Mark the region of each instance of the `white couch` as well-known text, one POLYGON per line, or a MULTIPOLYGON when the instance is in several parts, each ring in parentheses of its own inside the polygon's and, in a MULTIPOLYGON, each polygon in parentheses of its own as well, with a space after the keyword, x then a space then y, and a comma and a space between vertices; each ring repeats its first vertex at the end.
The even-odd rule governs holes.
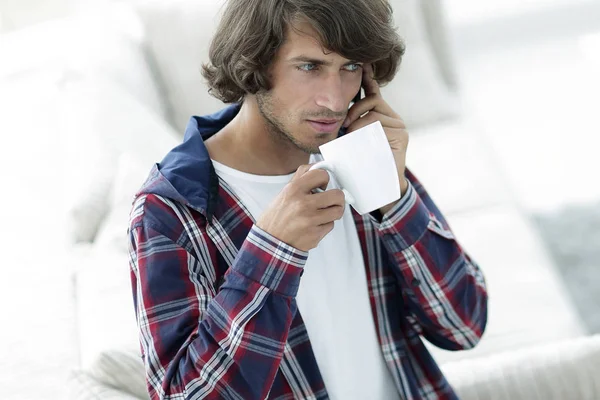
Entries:
MULTIPOLYGON (((137 355, 138 345, 130 288, 126 239, 127 217, 132 196, 153 163, 178 142, 191 114, 207 114, 223 106, 207 94, 198 69, 205 57, 221 1, 180 0, 164 2, 146 0, 100 7, 84 14, 12 34, 0 47, 0 54, 18 54, 25 44, 35 56, 6 57, 0 65, 0 77, 19 77, 26 70, 52 71, 46 78, 55 85, 59 125, 65 143, 68 187, 65 204, 71 253, 68 263, 73 273, 80 364, 75 367, 70 383, 74 398, 145 398, 142 366, 137 355)), ((486 275, 490 293, 489 326, 479 346, 472 351, 453 353, 430 347, 462 399, 600 399, 600 389, 592 374, 600 365, 600 337, 574 339, 586 334, 566 296, 538 237, 510 194, 510 187, 481 134, 477 116, 462 108, 443 14, 439 1, 393 0, 397 24, 409 47, 398 78, 383 91, 388 102, 406 119, 411 135, 408 163, 446 214, 460 241, 481 265, 486 275)))

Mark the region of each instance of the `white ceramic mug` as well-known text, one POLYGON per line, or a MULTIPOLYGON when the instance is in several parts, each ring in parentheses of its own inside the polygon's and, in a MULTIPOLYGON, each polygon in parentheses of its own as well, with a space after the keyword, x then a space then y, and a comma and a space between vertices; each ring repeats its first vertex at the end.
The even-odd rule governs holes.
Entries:
POLYGON ((361 215, 367 214, 399 199, 401 195, 398 175, 396 166, 391 149, 381 123, 378 121, 338 138, 319 147, 324 160, 313 165, 309 170, 322 169, 334 175, 345 195, 346 201, 361 215))

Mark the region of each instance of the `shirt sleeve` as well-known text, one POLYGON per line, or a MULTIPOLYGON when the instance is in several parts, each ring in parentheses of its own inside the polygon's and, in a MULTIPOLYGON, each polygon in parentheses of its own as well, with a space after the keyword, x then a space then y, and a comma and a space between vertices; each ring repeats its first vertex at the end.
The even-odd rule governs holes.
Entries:
MULTIPOLYGON (((166 213, 150 220, 141 216, 130 228, 130 261, 133 295, 149 394, 152 399, 262 399, 267 397, 281 361, 290 326, 296 311, 295 299, 303 266, 308 254, 279 241, 254 225, 219 287, 215 285, 216 251, 205 231, 198 229, 192 241, 185 232, 174 234, 173 216, 166 213), (159 226, 155 221, 162 218, 170 222, 159 226)), ((162 209, 163 205, 155 204, 154 211, 162 209)))
POLYGON ((461 247, 440 211, 416 177, 408 169, 406 175, 409 185, 405 195, 382 219, 379 230, 383 243, 389 254, 402 289, 404 299, 410 313, 409 318, 420 333, 432 343, 447 350, 469 349, 475 346, 483 334, 487 321, 487 294, 485 281, 481 270, 474 260, 461 247))

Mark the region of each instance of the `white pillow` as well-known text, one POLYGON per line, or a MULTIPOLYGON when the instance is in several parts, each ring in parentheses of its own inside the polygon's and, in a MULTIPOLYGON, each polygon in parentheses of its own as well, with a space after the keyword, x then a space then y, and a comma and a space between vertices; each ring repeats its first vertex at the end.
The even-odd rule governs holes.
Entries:
POLYGON ((86 132, 83 124, 70 120, 64 121, 73 123, 72 129, 65 130, 65 135, 75 137, 78 132, 84 132, 85 134, 76 139, 67 140, 65 148, 65 190, 62 194, 65 201, 63 205, 65 213, 66 240, 71 243, 93 242, 99 227, 109 210, 108 198, 116 170, 116 156, 99 137, 88 137, 84 135, 95 130, 93 126, 86 132))
MULTIPOLYGON (((52 94, 32 81, 28 86, 34 88, 36 98, 52 97, 51 109, 56 110, 54 119, 43 118, 43 130, 48 135, 54 135, 61 144, 60 151, 52 151, 53 169, 63 164, 67 172, 59 171, 67 189, 62 191, 68 229, 67 240, 73 242, 92 241, 102 220, 108 211, 108 196, 116 171, 118 155, 124 149, 133 148, 147 165, 158 161, 178 142, 165 116, 166 112, 143 48, 143 28, 130 5, 118 4, 99 7, 84 13, 38 25, 4 35, 0 41, 0 82, 19 80, 25 83, 25 77, 45 75, 54 85, 52 94)), ((21 124, 16 128, 23 137, 28 135, 27 129, 41 129, 39 124, 21 124)), ((29 115, 47 114, 31 107, 29 115)))
POLYGON ((150 170, 151 166, 143 163, 138 160, 129 152, 124 152, 119 157, 116 175, 111 190, 109 198, 109 211, 107 216, 103 220, 94 243, 94 247, 100 247, 125 253, 128 251, 128 237, 127 232, 129 217, 135 193, 139 190, 147 177, 150 170))
MULTIPOLYGON (((202 115, 224 108, 223 104, 208 94, 208 89, 200 73, 201 64, 208 61, 208 48, 220 17, 223 0, 209 0, 143 1, 137 0, 136 5, 143 22, 150 52, 153 56, 162 79, 172 111, 174 124, 182 133, 191 115, 202 115)), ((429 42, 423 17, 423 11, 418 0, 391 0, 400 34, 406 39, 408 50, 397 78, 384 89, 386 99, 410 126, 425 124, 454 116, 458 109, 456 95, 448 88, 429 42)))
POLYGON ((68 189, 65 196, 67 200, 68 218, 72 240, 76 242, 93 240, 103 218, 109 210, 109 194, 116 174, 119 155, 124 152, 132 153, 150 172, 152 164, 160 161, 168 151, 179 143, 177 135, 166 121, 139 102, 122 88, 109 81, 96 77, 71 75, 63 84, 62 93, 62 100, 65 105, 64 109, 66 157, 69 168, 67 175, 68 189))
POLYGON ((600 399, 600 382, 598 378, 600 369, 600 335, 588 337, 521 350, 502 353, 484 358, 449 363, 442 366, 442 370, 461 400, 474 400, 478 399, 495 400, 590 400, 600 399))

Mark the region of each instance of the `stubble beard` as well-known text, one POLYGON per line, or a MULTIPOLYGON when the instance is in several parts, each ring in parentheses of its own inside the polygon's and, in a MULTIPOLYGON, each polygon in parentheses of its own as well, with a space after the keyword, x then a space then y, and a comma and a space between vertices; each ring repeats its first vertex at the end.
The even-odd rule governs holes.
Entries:
POLYGON ((285 146, 297 149, 307 154, 320 154, 320 151, 318 147, 316 148, 303 144, 294 137, 285 127, 282 121, 274 114, 273 98, 271 93, 257 93, 256 98, 259 110, 266 123, 269 134, 275 141, 281 143, 285 146))

